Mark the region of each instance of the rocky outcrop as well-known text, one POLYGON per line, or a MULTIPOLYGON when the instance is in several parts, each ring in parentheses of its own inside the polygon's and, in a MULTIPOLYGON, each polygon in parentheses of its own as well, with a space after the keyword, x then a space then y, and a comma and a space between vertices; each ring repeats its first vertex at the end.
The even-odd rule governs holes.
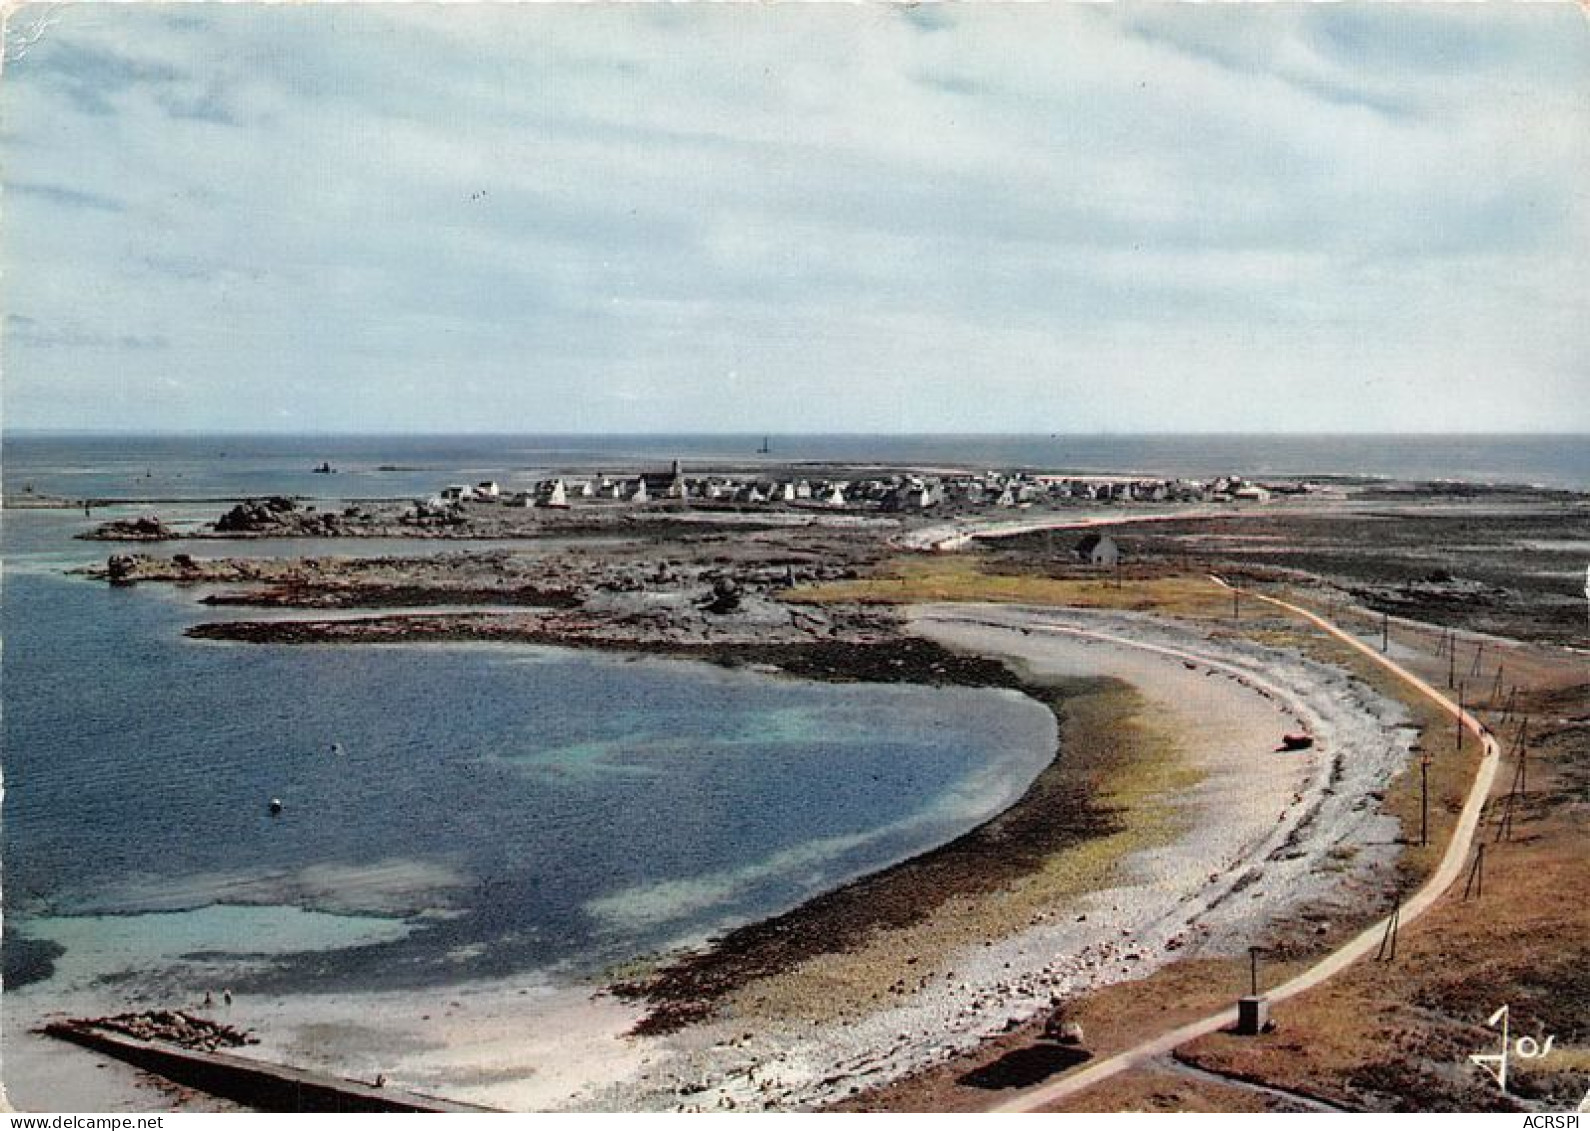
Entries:
POLYGON ((184 536, 154 516, 143 516, 133 519, 116 520, 102 524, 79 536, 86 540, 119 541, 161 541, 177 539, 184 536))
POLYGON ((273 530, 292 525, 299 516, 297 504, 288 498, 278 496, 264 499, 250 500, 238 504, 220 517, 215 526, 217 532, 234 533, 256 533, 265 530, 273 530))
POLYGON ((710 596, 702 606, 705 612, 721 615, 737 612, 741 606, 741 588, 732 578, 720 577, 713 582, 710 596))
POLYGON ((257 1038, 230 1025, 177 1010, 155 1010, 142 1013, 128 1013, 92 1019, 75 1019, 67 1024, 74 1026, 90 1026, 147 1041, 160 1041, 185 1048, 208 1052, 258 1043, 257 1038))

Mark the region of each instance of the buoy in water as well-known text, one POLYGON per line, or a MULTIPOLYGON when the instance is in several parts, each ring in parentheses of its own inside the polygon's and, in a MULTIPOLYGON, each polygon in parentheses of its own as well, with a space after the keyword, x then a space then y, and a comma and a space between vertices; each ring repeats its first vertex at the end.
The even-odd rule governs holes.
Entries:
POLYGON ((271 815, 276 816, 282 813, 284 806, 282 801, 278 798, 270 798, 268 807, 271 815))

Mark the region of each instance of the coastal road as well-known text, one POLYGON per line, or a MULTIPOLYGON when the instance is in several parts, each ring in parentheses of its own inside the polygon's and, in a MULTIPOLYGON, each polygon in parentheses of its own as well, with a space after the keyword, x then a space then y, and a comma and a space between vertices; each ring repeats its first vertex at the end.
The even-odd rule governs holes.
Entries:
MULTIPOLYGON (((1307 609, 1273 597, 1241 590, 1247 595, 1301 617, 1333 637, 1353 647, 1442 708, 1482 741, 1483 756, 1441 863, 1423 886, 1401 905, 1399 927, 1406 927, 1431 907, 1461 875, 1501 758, 1499 746, 1484 724, 1430 684, 1354 636, 1307 609)), ((1238 1011, 1233 1007, 1181 1026, 1061 1078, 1025 1092, 991 1109, 1000 1112, 1037 1111, 1058 1103, 1087 1088, 1169 1052, 1188 1041, 1235 1024, 1238 1011)), ((1271 1003, 1280 1002, 1313 988, 1378 948, 1388 923, 1383 918, 1306 970, 1267 993, 1271 1003)), ((1224 588, 1236 589, 1219 577, 1211 578, 1224 588)))

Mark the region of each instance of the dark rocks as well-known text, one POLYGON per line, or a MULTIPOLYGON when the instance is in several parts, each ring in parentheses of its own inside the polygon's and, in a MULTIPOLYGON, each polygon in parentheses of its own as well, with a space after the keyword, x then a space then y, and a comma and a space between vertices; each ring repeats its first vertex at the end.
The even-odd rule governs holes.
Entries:
POLYGON ((710 597, 702 607, 706 612, 718 615, 728 614, 738 611, 741 606, 742 596, 739 584, 732 579, 720 576, 713 584, 710 597))
POLYGON ((297 510, 296 503, 284 497, 277 496, 263 499, 249 500, 238 504, 216 521, 216 531, 225 533, 252 532, 279 528, 288 524, 290 518, 297 510))
POLYGON ((157 516, 142 516, 135 519, 116 520, 102 524, 78 537, 86 540, 117 541, 160 541, 181 538, 181 534, 164 524, 157 516))
POLYGON ((114 584, 130 584, 134 573, 138 565, 138 558, 131 555, 116 554, 109 557, 107 563, 107 579, 114 584))
POLYGON ((143 1013, 129 1013, 93 1019, 75 1019, 68 1023, 71 1027, 100 1029, 147 1041, 159 1041, 185 1048, 209 1052, 259 1043, 257 1038, 232 1026, 177 1010, 155 1010, 143 1013))

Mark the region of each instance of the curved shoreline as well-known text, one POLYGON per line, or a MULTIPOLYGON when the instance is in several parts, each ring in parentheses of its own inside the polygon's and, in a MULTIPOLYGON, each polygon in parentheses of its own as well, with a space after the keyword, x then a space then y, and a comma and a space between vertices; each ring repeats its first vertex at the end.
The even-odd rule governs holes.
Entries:
MULTIPOLYGON (((1181 948, 1188 921, 1216 908, 1194 888, 1175 901, 1156 891, 1123 914, 1109 901, 1129 898, 1133 883, 1114 883, 1062 906, 1093 911, 1088 925, 1033 920, 1025 930, 998 929, 970 959, 955 955, 951 974, 929 954, 893 957, 930 975, 859 1023, 815 1024, 798 1016, 748 1020, 747 986, 763 990, 789 967, 821 966, 874 938, 894 949, 938 909, 955 903, 958 915, 974 905, 1005 901, 1052 856, 1119 833, 1119 817, 1098 804, 1092 786, 1068 774, 1111 770, 1110 765, 1073 765, 1085 752, 1065 751, 1041 775, 1057 772, 1032 805, 1030 794, 968 835, 803 904, 793 912, 734 931, 744 945, 697 966, 672 999, 687 1001, 705 986, 729 1006, 727 1020, 704 1020, 661 1042, 645 1043, 670 1064, 665 1079, 638 1084, 635 1056, 614 1056, 626 1077, 613 1079, 609 1066, 587 1065, 604 1075, 583 1080, 581 1105, 605 1110, 689 1106, 701 1098, 790 1108, 830 1102, 861 1083, 882 1083, 991 1035, 1012 1019, 1040 1010, 1050 996, 1145 973, 1181 948), (756 1028, 758 1061, 773 1065, 758 1082, 735 1074, 751 1052, 742 1041, 725 1051, 724 1037, 756 1028), (970 885, 946 892, 926 911, 914 891, 943 878, 947 867, 970 885), (791 941, 791 926, 804 920, 807 938, 791 941), (850 927, 849 940, 828 930, 837 921, 850 927), (1030 826, 1022 836, 1003 835, 1024 821, 1030 826), (1119 944, 1123 932, 1134 937, 1129 948, 1119 944), (680 1101, 680 1087, 696 1099, 680 1101)), ((799 677, 1015 687, 1030 693, 1043 682, 988 655, 1011 653, 909 637, 863 645, 838 642, 660 648, 654 651, 717 662, 772 665, 799 677)), ((517 1107, 511 1073, 527 1087, 531 1076, 568 1071, 568 1065, 526 1062, 512 1035, 522 1024, 544 1022, 532 1014, 507 1027, 491 1056, 504 1059, 502 1080, 487 1088, 453 1054, 415 1054, 414 1064, 391 1066, 390 1078, 465 1097, 517 1107)), ((1170 845, 1134 844, 1134 868, 1152 867, 1154 854, 1185 857, 1198 829, 1192 826, 1170 845)), ((1099 618, 1097 614, 956 606, 956 616, 1099 618)), ((1030 637, 1019 623, 994 628, 1010 644, 1030 637)), ((503 1018, 515 1015, 511 997, 495 1003, 503 1018)), ((1173 678, 1185 661, 1161 656, 1173 678)), ((1161 624, 1148 630, 1183 633, 1187 627, 1161 624)), ((1273 811, 1253 824, 1274 831, 1273 811)), ((1099 646, 1132 648, 1131 641, 1099 641, 1099 646)), ((1190 851, 1200 868, 1208 846, 1190 851)), ((542 1046, 537 1052, 555 1060, 557 1052, 542 1046)), ((1227 886, 1242 878, 1227 871, 1227 886)))
MULTIPOLYGON (((1349 769, 1323 754, 1333 741, 1352 746, 1396 723, 1400 708, 1331 668, 1240 642, 1205 642, 1196 673, 1182 654, 1151 658, 1164 685, 1184 685, 1211 678, 1210 660, 1233 669, 1209 686, 1229 687, 1250 704, 1248 729, 1269 712, 1299 711, 1327 741, 1307 762, 1307 782, 1295 790, 1283 777, 1253 790, 1251 759, 1266 756, 1284 770, 1298 762, 1280 762, 1267 733, 1245 753, 1195 752, 1214 780, 1190 791, 1188 829, 1168 845, 1140 847, 1125 860, 1125 869, 1085 896, 1051 895, 1023 904, 1020 880, 972 902, 1021 909, 1026 918, 993 928, 978 946, 967 942, 938 956, 898 953, 933 936, 930 929, 904 928, 880 942, 913 978, 871 1014, 823 1022, 785 1011, 758 1012, 752 990, 732 998, 727 1020, 701 1023, 670 1040, 672 1088, 622 1086, 583 1105, 593 1110, 620 1107, 805 1107, 829 1104, 865 1087, 885 1083, 975 1045, 1044 1009, 1054 998, 1138 977, 1173 959, 1240 948, 1257 924, 1336 890, 1347 874, 1390 865, 1390 858, 1357 861, 1351 869, 1324 866, 1338 838, 1361 839, 1367 822, 1388 821, 1359 803, 1372 783, 1382 783, 1402 765, 1406 745, 1393 740, 1349 769), (1234 811, 1234 790, 1262 795, 1244 814, 1234 811), (1273 660, 1281 673, 1267 680, 1273 660)), ((1024 617, 1092 619, 1066 610, 955 607, 954 616, 1007 618, 1005 655, 1035 641, 1024 617)), ((811 961, 811 968, 773 976, 755 990, 777 1003, 779 983, 804 981, 832 990, 835 971, 862 960, 843 952, 811 961)), ((1095 666, 1095 648, 1147 655, 1133 640, 1071 640, 1071 662, 1095 666)), ((1199 640, 1189 626, 1129 616, 1109 618, 1130 634, 1162 632, 1199 640)))
POLYGON ((924 921, 950 900, 983 896, 1042 867, 1044 860, 1067 849, 1122 831, 1120 816, 1099 803, 1094 786, 1123 757, 1118 750, 1110 760, 1082 767, 1067 757, 1067 717, 1076 699, 1106 692, 1105 681, 1053 683, 1018 681, 1013 687, 1044 705, 1055 715, 1059 729, 1054 754, 1028 788, 1010 806, 950 840, 809 899, 786 912, 737 927, 704 947, 664 961, 660 969, 647 976, 618 982, 609 989, 619 998, 644 1003, 650 1010, 633 1031, 638 1035, 668 1034, 712 1017, 726 998, 750 984, 827 953, 851 947, 880 932, 898 931, 924 921))

